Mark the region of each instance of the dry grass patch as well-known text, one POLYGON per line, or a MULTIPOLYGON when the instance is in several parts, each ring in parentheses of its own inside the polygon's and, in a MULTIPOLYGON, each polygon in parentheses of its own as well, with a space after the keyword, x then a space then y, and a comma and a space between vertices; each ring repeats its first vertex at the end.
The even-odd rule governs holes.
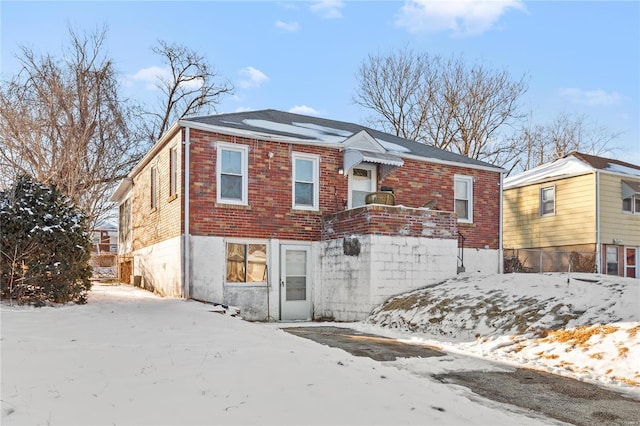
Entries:
POLYGON ((634 338, 640 331, 640 325, 636 326, 627 330, 627 332, 630 338, 634 338))
POLYGON ((606 335, 618 331, 618 327, 607 325, 598 325, 594 326, 584 326, 573 329, 565 330, 557 330, 549 331, 545 340, 555 341, 570 344, 574 346, 585 346, 586 342, 590 340, 595 335, 606 335))

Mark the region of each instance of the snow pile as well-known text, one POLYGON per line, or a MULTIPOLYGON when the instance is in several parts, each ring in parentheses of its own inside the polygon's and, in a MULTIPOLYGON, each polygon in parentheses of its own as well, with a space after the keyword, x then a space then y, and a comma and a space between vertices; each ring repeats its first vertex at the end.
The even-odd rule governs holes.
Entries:
POLYGON ((640 392, 640 317, 640 281, 635 279, 589 274, 510 274, 490 276, 467 275, 397 297, 378 307, 364 323, 356 328, 416 343, 432 344, 450 352, 467 354, 550 372, 604 385, 627 388, 632 392, 640 392))

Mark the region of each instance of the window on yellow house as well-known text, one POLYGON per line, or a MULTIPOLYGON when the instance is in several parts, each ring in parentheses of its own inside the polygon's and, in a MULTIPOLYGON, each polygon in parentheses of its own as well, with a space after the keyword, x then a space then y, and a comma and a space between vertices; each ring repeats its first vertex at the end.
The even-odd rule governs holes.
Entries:
POLYGON ((540 189, 540 215, 542 216, 551 215, 555 214, 555 186, 545 187, 540 189))
POLYGON ((638 214, 640 214, 640 182, 622 180, 623 212, 638 214))
POLYGON ((231 283, 261 283, 267 281, 266 272, 266 244, 227 243, 226 248, 226 282, 231 283))

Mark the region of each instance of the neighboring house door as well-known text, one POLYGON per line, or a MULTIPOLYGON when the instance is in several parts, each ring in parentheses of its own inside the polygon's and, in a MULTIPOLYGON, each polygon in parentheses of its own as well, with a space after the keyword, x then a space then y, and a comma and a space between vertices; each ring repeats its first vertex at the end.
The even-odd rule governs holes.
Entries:
POLYGON ((281 245, 281 277, 280 288, 281 310, 280 316, 282 320, 307 320, 311 319, 311 303, 310 299, 311 295, 310 282, 310 246, 294 245, 281 245))
POLYGON ((637 249, 633 247, 625 247, 625 276, 632 278, 638 278, 637 265, 637 249))
POLYGON ((365 205, 365 197, 368 193, 376 191, 377 178, 375 165, 361 164, 350 170, 348 177, 349 194, 348 197, 348 207, 353 208, 365 205))
POLYGON ((618 268, 618 246, 614 245, 607 245, 606 248, 606 275, 619 275, 618 268))

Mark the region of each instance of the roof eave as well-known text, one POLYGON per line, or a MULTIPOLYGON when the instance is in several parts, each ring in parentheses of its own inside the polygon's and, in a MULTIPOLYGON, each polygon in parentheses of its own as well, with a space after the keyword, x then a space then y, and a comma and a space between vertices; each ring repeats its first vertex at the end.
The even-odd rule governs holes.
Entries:
POLYGON ((537 179, 511 185, 507 184, 504 184, 504 190, 509 189, 518 188, 545 183, 577 177, 596 173, 601 171, 597 169, 593 169, 569 174, 549 176, 537 179))

